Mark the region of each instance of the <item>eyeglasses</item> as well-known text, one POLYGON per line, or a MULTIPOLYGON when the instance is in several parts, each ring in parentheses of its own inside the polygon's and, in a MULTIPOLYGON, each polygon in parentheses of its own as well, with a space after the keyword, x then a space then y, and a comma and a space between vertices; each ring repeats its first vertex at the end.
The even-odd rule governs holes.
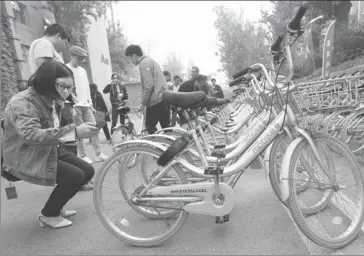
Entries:
POLYGON ((86 59, 86 57, 84 56, 76 56, 78 60, 82 61, 86 59))
POLYGON ((56 83, 56 86, 61 90, 66 91, 64 90, 71 91, 74 89, 74 86, 70 86, 59 83, 56 83))

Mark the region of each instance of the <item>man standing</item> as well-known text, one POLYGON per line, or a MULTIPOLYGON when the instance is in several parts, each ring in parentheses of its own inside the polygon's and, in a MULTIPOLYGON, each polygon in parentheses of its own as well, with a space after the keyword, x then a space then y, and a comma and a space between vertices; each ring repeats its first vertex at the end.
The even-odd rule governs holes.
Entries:
POLYGON ((180 77, 177 75, 176 74, 173 78, 173 86, 172 90, 176 92, 178 91, 182 82, 180 81, 182 81, 180 77))
POLYGON ((139 111, 143 111, 146 107, 146 119, 145 123, 148 133, 151 134, 155 133, 157 131, 156 126, 159 122, 160 126, 163 128, 169 127, 170 121, 169 114, 169 110, 165 104, 162 100, 162 93, 167 90, 166 80, 160 67, 157 62, 148 57, 144 55, 140 46, 138 45, 129 45, 126 49, 125 54, 134 65, 139 65, 139 69, 141 78, 142 96, 142 102, 139 111))
POLYGON ((195 84, 195 80, 194 80, 198 75, 199 77, 199 68, 194 66, 191 70, 191 79, 188 80, 182 84, 178 90, 180 92, 190 92, 194 91, 195 84))
POLYGON ((216 84, 216 80, 214 77, 212 80, 211 78, 212 87, 213 91, 211 96, 218 98, 224 98, 224 94, 222 88, 218 85, 216 84))
POLYGON ((55 60, 59 62, 64 63, 63 59, 60 56, 55 50, 55 46, 59 46, 62 47, 66 44, 69 39, 68 35, 64 28, 57 24, 52 24, 46 28, 45 32, 43 37, 32 42, 29 51, 28 63, 31 73, 34 74, 37 70, 41 64, 47 60, 55 60))
POLYGON ((191 78, 194 78, 199 75, 199 68, 195 66, 193 68, 192 66, 191 73, 191 78))
MULTIPOLYGON (((83 67, 79 66, 86 60, 87 55, 86 51, 80 47, 76 46, 72 46, 69 50, 71 57, 71 61, 67 65, 72 71, 74 75, 75 89, 74 97, 76 102, 74 108, 75 112, 74 121, 77 126, 83 123, 90 122, 97 124, 94 115, 95 110, 93 110, 90 90, 89 83, 86 71, 83 67)), ((95 151, 96 155, 95 161, 105 161, 108 157, 102 153, 98 135, 91 138, 91 143, 95 151)), ((92 161, 86 154, 84 144, 82 138, 78 144, 78 154, 80 158, 89 163, 92 163, 92 161)))
POLYGON ((163 76, 164 74, 167 84, 168 91, 169 90, 173 90, 173 83, 171 81, 171 73, 170 75, 169 71, 165 70, 164 72, 163 70, 163 76))
MULTIPOLYGON (((173 83, 171 88, 168 89, 172 91, 174 92, 177 92, 179 90, 181 82, 181 78, 177 75, 176 74, 173 78, 173 83)), ((172 109, 171 111, 171 115, 170 119, 171 123, 171 127, 173 127, 178 123, 176 122, 180 123, 180 121, 178 117, 177 118, 177 114, 176 110, 172 109)))

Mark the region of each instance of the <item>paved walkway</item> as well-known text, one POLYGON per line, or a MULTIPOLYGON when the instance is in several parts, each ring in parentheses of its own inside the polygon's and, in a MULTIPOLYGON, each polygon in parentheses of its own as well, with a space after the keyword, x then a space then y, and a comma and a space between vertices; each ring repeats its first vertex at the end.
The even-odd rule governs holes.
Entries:
MULTIPOLYGON (((14 200, 6 200, 3 187, 7 184, 5 180, 1 178, 1 228, 0 255, 163 255, 269 255, 348 254, 364 255, 364 237, 361 233, 359 238, 347 247, 338 251, 333 251, 322 248, 308 241, 297 229, 289 215, 276 198, 263 171, 256 169, 249 169, 244 173, 234 189, 238 196, 236 206, 230 217, 230 222, 220 225, 215 224, 213 217, 190 214, 184 227, 174 236, 161 246, 150 248, 139 248, 127 245, 110 234, 103 226, 95 214, 92 191, 81 191, 68 203, 67 208, 77 210, 77 215, 70 218, 75 223, 70 227, 57 230, 49 228, 40 228, 37 222, 37 216, 51 192, 52 188, 34 185, 23 182, 16 183, 19 198, 14 200)), ((101 135, 102 146, 105 153, 111 155, 111 147, 103 140, 105 136, 101 135)), ((93 149, 87 144, 87 151, 93 160, 94 156, 93 149)), ((95 168, 98 169, 101 163, 94 163, 95 168)))

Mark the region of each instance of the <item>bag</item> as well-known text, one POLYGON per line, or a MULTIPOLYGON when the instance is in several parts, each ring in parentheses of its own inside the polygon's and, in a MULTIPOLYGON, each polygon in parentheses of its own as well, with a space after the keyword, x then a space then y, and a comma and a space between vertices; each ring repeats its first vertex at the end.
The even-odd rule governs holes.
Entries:
MULTIPOLYGON (((4 170, 3 166, 3 162, 2 151, 1 149, 1 177, 5 178, 7 180, 13 182, 18 181, 22 180, 14 176, 10 173, 4 170)), ((4 119, 1 119, 1 128, 4 133, 4 119)), ((1 138, 1 144, 3 140, 2 139, 4 138, 1 138)), ((2 148, 2 145, 1 146, 2 148)))
POLYGON ((96 101, 96 97, 95 99, 95 111, 94 115, 96 123, 97 124, 101 122, 104 122, 106 119, 106 113, 103 112, 99 110, 97 110, 96 101))

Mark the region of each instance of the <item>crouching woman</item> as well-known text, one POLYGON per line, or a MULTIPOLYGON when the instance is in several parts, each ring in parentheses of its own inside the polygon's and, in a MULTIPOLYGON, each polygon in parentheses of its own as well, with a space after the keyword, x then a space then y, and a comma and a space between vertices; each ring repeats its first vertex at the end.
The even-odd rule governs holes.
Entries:
POLYGON ((29 80, 29 88, 13 96, 9 101, 5 110, 5 124, 3 154, 4 161, 3 166, 5 171, 24 181, 35 184, 55 187, 39 216, 39 222, 42 227, 49 226, 55 228, 69 227, 72 223, 68 218, 77 212, 63 209, 65 205, 94 175, 94 168, 90 165, 65 149, 62 143, 66 137, 80 138, 88 138, 94 136, 98 133, 98 129, 93 123, 85 123, 77 127, 73 123, 60 128, 61 111, 57 112, 55 107, 56 103, 61 105, 74 89, 74 80, 72 71, 64 64, 54 61, 49 61, 42 64, 34 75, 29 80))

